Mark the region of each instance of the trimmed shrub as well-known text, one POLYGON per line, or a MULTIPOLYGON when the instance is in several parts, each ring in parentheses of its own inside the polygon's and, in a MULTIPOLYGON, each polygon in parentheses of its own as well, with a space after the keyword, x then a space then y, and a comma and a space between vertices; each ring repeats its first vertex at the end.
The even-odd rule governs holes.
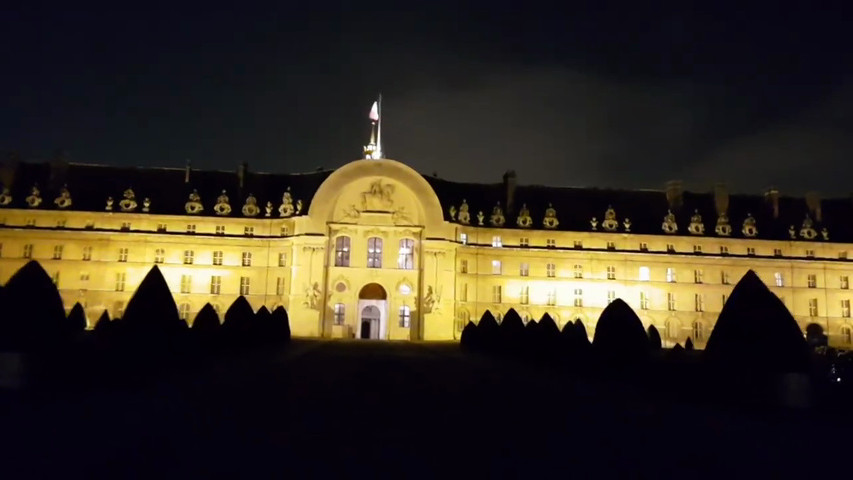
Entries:
POLYGON ((31 260, 12 276, 3 289, 3 314, 0 318, 0 349, 13 350, 26 350, 49 348, 68 337, 72 329, 69 328, 62 300, 51 278, 38 262, 31 260))
POLYGON ((270 312, 265 306, 261 306, 255 314, 252 330, 252 336, 261 342, 269 342, 273 340, 274 329, 272 322, 272 316, 270 312))
POLYGON ((575 339, 577 344, 581 346, 589 346, 591 345, 588 334, 584 324, 579 318, 574 321, 575 335, 575 339))
POLYGON ((649 350, 649 340, 639 318, 633 310, 622 299, 616 299, 607 306, 602 313, 596 326, 592 347, 594 351, 601 361, 614 365, 627 366, 637 361, 647 358, 649 350))
POLYGON ((469 321, 463 329, 461 335, 460 344, 463 349, 471 351, 475 351, 481 348, 479 341, 479 335, 477 325, 470 321, 469 321))
POLYGON ((649 342, 649 346, 651 350, 661 350, 662 346, 662 340, 658 331, 654 325, 650 325, 647 330, 649 342))
POLYGON ((519 314, 511 307, 499 325, 501 340, 501 348, 506 352, 512 351, 516 353, 522 346, 525 341, 525 326, 519 314))
POLYGON ((138 343, 160 340, 167 341, 174 341, 188 330, 188 324, 180 318, 177 306, 166 281, 156 264, 146 275, 129 301, 123 316, 120 321, 125 334, 132 336, 131 341, 138 343))
POLYGON ((246 298, 240 295, 226 311, 222 325, 222 333, 224 336, 224 341, 229 344, 244 344, 249 341, 254 325, 254 317, 255 313, 246 298))
POLYGON ((692 339, 689 337, 688 336, 685 342, 684 349, 688 351, 693 351, 694 349, 694 345, 692 339))
POLYGON ((84 331, 87 326, 87 322, 85 310, 81 304, 77 301, 70 311, 66 323, 71 334, 75 334, 84 331))
POLYGON ((271 314, 271 322, 275 333, 274 334, 279 341, 289 342, 291 338, 291 331, 289 323, 289 317, 286 309, 282 306, 278 306, 271 314))
POLYGON ((484 350, 491 351, 495 351, 498 349, 501 336, 500 328, 493 314, 487 309, 482 316, 477 326, 480 347, 484 350))
POLYGON ((218 331, 220 327, 220 321, 219 316, 214 308, 210 303, 206 303, 199 311, 192 324, 192 331, 202 333, 202 332, 209 333, 218 331))

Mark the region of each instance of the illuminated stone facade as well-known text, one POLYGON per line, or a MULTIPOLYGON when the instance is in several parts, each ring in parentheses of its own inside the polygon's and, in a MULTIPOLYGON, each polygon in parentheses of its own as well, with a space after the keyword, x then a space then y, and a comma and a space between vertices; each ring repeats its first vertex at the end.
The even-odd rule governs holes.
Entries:
POLYGON ((813 322, 824 326, 833 345, 849 346, 851 337, 848 247, 851 240, 846 222, 853 217, 852 200, 788 199, 771 190, 764 196, 730 196, 722 189, 702 194, 683 192, 676 183, 661 191, 635 192, 519 186, 511 172, 496 184, 464 184, 421 175, 399 161, 357 160, 336 170, 297 175, 251 173, 244 164, 236 173, 173 169, 134 169, 62 163, 5 165, 0 173, 5 190, 0 197, 0 283, 33 257, 56 279, 67 309, 81 301, 91 323, 105 309, 117 317, 148 269, 158 263, 171 287, 182 316, 190 321, 207 301, 222 313, 242 293, 255 308, 286 306, 294 335, 394 339, 458 340, 463 325, 489 309, 499 317, 513 307, 525 318, 537 319, 547 312, 560 324, 580 318, 592 336, 599 314, 611 299, 622 298, 637 311, 644 323, 657 325, 666 343, 683 342, 689 335, 701 348, 734 284, 751 267, 785 303, 802 327, 813 322))

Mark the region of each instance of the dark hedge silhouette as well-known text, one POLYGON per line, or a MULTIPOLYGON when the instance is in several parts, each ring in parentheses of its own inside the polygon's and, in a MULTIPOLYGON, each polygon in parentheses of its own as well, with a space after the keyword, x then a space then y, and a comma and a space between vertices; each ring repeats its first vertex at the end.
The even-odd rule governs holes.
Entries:
POLYGON ((274 336, 274 327, 272 323, 272 316, 270 312, 265 306, 261 306, 255 314, 254 321, 253 335, 257 335, 260 342, 267 343, 273 342, 275 340, 274 336))
POLYGON ((525 341, 525 326, 520 316, 514 309, 510 308, 499 325, 501 341, 501 349, 506 353, 519 353, 522 348, 525 341))
POLYGON ((128 340, 138 344, 149 341, 172 340, 186 332, 188 328, 187 323, 180 318, 176 304, 165 279, 156 264, 144 278, 130 300, 120 322, 122 333, 128 336, 128 340))
POLYGON ((271 320, 274 327, 276 336, 280 341, 289 342, 291 338, 291 331, 289 323, 289 317, 286 310, 283 306, 278 306, 271 314, 272 319, 271 320))
POLYGON ((688 351, 693 351, 694 349, 694 345, 692 339, 689 337, 688 336, 685 342, 684 349, 688 351))
POLYGON ((649 342, 641 321, 634 311, 622 299, 616 299, 607 306, 602 313, 596 326, 592 347, 599 361, 616 366, 627 366, 634 362, 646 359, 649 351, 649 342))
POLYGON ((535 347, 539 349, 544 354, 550 356, 556 355, 560 350, 560 331, 556 323, 548 313, 545 313, 538 323, 536 343, 535 347))
POLYGON ((820 347, 826 347, 828 344, 828 338, 825 334, 822 326, 815 323, 810 323, 806 328, 806 339, 807 343, 812 349, 820 347))
POLYGON ((222 325, 222 334, 226 343, 234 345, 243 345, 249 342, 255 325, 254 319, 255 313, 251 306, 245 297, 240 295, 226 311, 222 325))
POLYGON ((734 288, 719 317, 706 345, 704 355, 711 364, 720 367, 734 369, 748 369, 755 373, 759 372, 778 373, 808 371, 810 361, 808 346, 798 325, 780 299, 768 289, 755 273, 750 269, 734 288))
POLYGON ((662 346, 662 341, 660 335, 658 331, 654 325, 650 325, 647 330, 649 342, 649 346, 651 350, 661 350, 662 346))
POLYGON ((480 320, 477 326, 478 330, 479 344, 481 349, 487 351, 498 351, 501 335, 500 328, 493 314, 488 310, 486 310, 480 320))
POLYGON ((587 347, 591 345, 587 331, 583 322, 579 318, 574 321, 575 335, 578 344, 582 347, 587 347))
POLYGON ((214 307, 210 303, 206 303, 199 311, 192 324, 192 330, 199 333, 206 332, 215 332, 219 330, 220 326, 219 316, 214 307))
POLYGON ((11 277, 3 290, 3 314, 0 318, 0 350, 29 350, 50 348, 68 338, 73 329, 69 327, 61 297, 51 278, 37 261, 29 261, 11 277))
POLYGON ((87 321, 84 307, 77 301, 69 312, 67 324, 71 334, 77 334, 85 330, 87 326, 87 321))
POLYGON ((461 347, 466 350, 475 351, 481 349, 477 325, 470 320, 463 329, 461 334, 460 341, 461 347))
POLYGON ((94 330, 96 334, 106 332, 110 330, 112 322, 111 322, 109 314, 107 310, 105 309, 95 324, 94 330))

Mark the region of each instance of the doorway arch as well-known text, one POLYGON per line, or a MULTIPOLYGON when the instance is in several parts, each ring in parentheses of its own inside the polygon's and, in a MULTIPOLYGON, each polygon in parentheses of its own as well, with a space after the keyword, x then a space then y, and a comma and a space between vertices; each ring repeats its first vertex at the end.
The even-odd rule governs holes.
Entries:
POLYGON ((387 292, 383 286, 377 283, 368 283, 360 289, 358 297, 358 320, 357 324, 356 337, 360 339, 383 339, 387 338, 387 292))

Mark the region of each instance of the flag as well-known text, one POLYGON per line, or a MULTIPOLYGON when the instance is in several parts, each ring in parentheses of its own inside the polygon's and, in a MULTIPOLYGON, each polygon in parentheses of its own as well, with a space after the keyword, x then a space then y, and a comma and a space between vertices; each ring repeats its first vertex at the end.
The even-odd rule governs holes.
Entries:
POLYGON ((375 101, 372 106, 371 110, 370 111, 369 118, 374 121, 379 121, 378 102, 375 101))

